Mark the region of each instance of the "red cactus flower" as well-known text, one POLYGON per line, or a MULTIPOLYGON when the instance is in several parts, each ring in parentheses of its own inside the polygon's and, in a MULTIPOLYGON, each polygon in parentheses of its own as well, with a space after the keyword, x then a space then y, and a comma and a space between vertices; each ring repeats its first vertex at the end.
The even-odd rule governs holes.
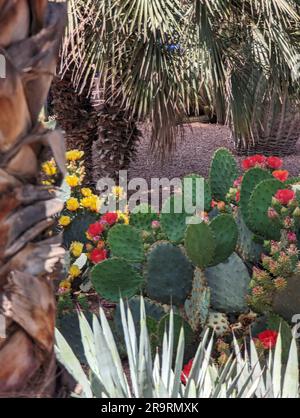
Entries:
POLYGON ((103 249, 95 248, 90 254, 90 259, 94 264, 98 264, 106 259, 107 259, 107 250, 103 249))
POLYGON ((101 218, 101 222, 106 223, 111 226, 115 224, 116 223, 118 219, 118 214, 116 213, 111 212, 104 214, 101 218))
POLYGON ((272 156, 272 157, 267 158, 267 166, 272 169, 277 170, 281 168, 283 164, 283 160, 277 157, 272 156))
POLYGON ((189 377, 193 364, 193 360, 195 359, 191 359, 184 367, 181 374, 181 382, 184 384, 188 383, 187 382, 187 378, 189 377))
POLYGON ((90 225, 88 230, 87 232, 89 236, 93 237, 100 236, 104 230, 104 226, 98 222, 95 223, 90 225))
POLYGON ((283 190, 278 190, 278 191, 275 196, 276 199, 283 205, 288 205, 295 197, 295 192, 291 190, 287 189, 281 189, 283 190))
POLYGON ((267 161, 266 157, 262 155, 256 155, 249 157, 242 161, 242 167, 245 171, 250 169, 250 168, 258 166, 263 167, 266 165, 266 161, 267 161))
POLYGON ((284 182, 288 179, 289 175, 289 172, 286 170, 276 170, 271 174, 273 174, 273 178, 274 177, 279 180, 279 181, 284 182))
POLYGON ((237 203, 240 202, 240 198, 241 192, 239 191, 237 191, 236 196, 236 201, 237 203))
POLYGON ((265 349, 271 349, 275 347, 276 345, 277 340, 278 336, 278 332, 271 330, 266 330, 258 335, 258 338, 259 340, 262 344, 265 349))

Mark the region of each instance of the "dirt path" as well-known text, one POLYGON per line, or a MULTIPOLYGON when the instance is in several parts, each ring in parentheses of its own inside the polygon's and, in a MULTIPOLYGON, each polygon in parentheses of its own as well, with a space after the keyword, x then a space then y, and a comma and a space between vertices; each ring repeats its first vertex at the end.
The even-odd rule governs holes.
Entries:
MULTIPOLYGON (((229 129, 223 126, 206 124, 195 123, 185 127, 185 137, 183 141, 178 141, 177 149, 174 154, 170 159, 162 164, 149 152, 149 135, 145 135, 139 147, 138 154, 136 161, 131 163, 129 171, 129 178, 138 177, 144 178, 149 182, 150 178, 156 177, 160 178, 165 177, 170 179, 175 177, 179 177, 194 172, 206 176, 208 175, 211 158, 215 150, 220 147, 226 147, 233 150, 230 133, 229 129)), ((290 171, 291 175, 296 176, 300 174, 300 143, 296 155, 284 157, 284 167, 290 171)), ((242 157, 237 157, 238 162, 242 160, 242 157)))

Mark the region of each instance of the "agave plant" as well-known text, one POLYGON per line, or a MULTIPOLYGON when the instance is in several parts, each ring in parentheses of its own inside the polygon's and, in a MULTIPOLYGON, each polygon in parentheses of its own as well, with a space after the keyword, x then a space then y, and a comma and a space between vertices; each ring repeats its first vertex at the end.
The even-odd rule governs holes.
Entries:
POLYGON ((128 357, 130 373, 130 380, 126 377, 114 338, 103 310, 100 307, 100 321, 94 314, 92 330, 83 314, 79 314, 80 330, 86 358, 90 368, 90 373, 88 377, 68 344, 60 332, 56 330, 56 354, 58 359, 82 387, 81 397, 118 398, 249 398, 255 397, 281 398, 299 398, 299 374, 296 341, 292 341, 287 365, 283 366, 281 357, 282 351, 281 339, 279 335, 274 354, 270 352, 268 361, 265 365, 260 361, 253 341, 250 342, 250 351, 242 354, 235 339, 235 354, 230 357, 225 365, 220 368, 215 365, 211 357, 213 342, 213 338, 209 338, 209 331, 206 332, 197 350, 190 373, 184 385, 181 381, 184 353, 184 332, 182 328, 179 338, 174 369, 173 366, 173 345, 174 333, 173 312, 171 311, 169 329, 165 330, 161 354, 157 352, 152 362, 151 349, 146 323, 144 300, 141 297, 140 326, 140 335, 136 332, 130 308, 125 309, 124 301, 120 301, 121 313, 124 335, 128 357))

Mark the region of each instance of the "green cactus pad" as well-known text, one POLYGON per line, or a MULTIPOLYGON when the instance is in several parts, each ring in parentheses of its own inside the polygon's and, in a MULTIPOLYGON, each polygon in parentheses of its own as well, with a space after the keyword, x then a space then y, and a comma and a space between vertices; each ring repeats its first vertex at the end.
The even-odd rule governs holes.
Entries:
POLYGON ((192 179, 193 181, 192 194, 192 201, 195 206, 197 202, 196 197, 197 190, 196 185, 196 180, 199 179, 203 179, 204 181, 204 201, 202 206, 202 200, 200 205, 199 210, 201 209, 208 212, 211 208, 212 195, 211 190, 210 182, 199 175, 195 174, 191 174, 186 176, 183 178, 183 191, 185 191, 184 189, 185 179, 192 179))
POLYGON ((109 230, 108 237, 107 241, 113 256, 123 258, 129 261, 134 262, 139 262, 143 261, 144 257, 144 252, 143 243, 140 231, 132 226, 128 225, 120 224, 116 225, 109 230))
MULTIPOLYGON (((175 353, 177 348, 180 334, 182 327, 184 330, 185 346, 189 346, 194 340, 194 335, 192 330, 189 324, 178 314, 173 314, 174 324, 174 344, 173 342, 174 351, 175 353)), ((166 329, 168 333, 170 317, 170 314, 166 314, 160 321, 158 327, 158 334, 160 345, 162 345, 163 341, 163 337, 166 329)))
POLYGON ((160 219, 158 215, 150 205, 146 204, 141 204, 141 205, 137 207, 131 212, 130 217, 130 224, 140 230, 148 231, 148 232, 152 231, 152 222, 160 219))
POLYGON ((237 225, 238 231, 237 253, 246 261, 249 261, 253 263, 258 263, 264 250, 263 245, 254 241, 254 234, 250 231, 245 223, 243 218, 239 209, 235 215, 235 220, 237 225))
POLYGON ((191 264, 180 248, 174 246, 167 242, 161 242, 154 245, 149 251, 145 268, 145 276, 147 281, 146 286, 146 292, 149 297, 161 303, 179 305, 183 305, 185 300, 190 292, 191 291, 193 274, 193 268, 191 264))
POLYGON ((210 289, 206 285, 206 280, 204 274, 200 269, 196 268, 195 270, 191 295, 185 302, 185 312, 187 316, 190 325, 194 332, 198 331, 200 327, 205 325, 208 316, 210 304, 210 289))
POLYGON ((216 265, 227 260, 229 257, 235 250, 237 244, 238 236, 238 231, 236 223, 232 215, 226 214, 221 214, 212 220, 209 226, 211 229, 215 238, 216 245, 214 258, 213 259, 212 265, 216 265))
POLYGON ((240 202, 240 206, 242 215, 245 222, 248 227, 251 225, 251 220, 249 214, 249 202, 252 194, 256 186, 262 181, 273 178, 269 171, 263 169, 258 167, 256 167, 249 170, 245 173, 241 187, 240 202))
POLYGON ((211 302, 212 308, 218 311, 227 313, 242 312, 247 309, 246 296, 247 297, 250 280, 250 276, 246 266, 238 255, 235 252, 227 261, 216 266, 205 269, 205 275, 207 279, 207 283, 211 290, 211 302))
POLYGON ((120 297, 129 298, 137 294, 141 289, 143 285, 143 277, 137 273, 129 263, 122 259, 115 258, 111 258, 97 265, 92 269, 91 276, 92 282, 98 294, 109 301, 118 302, 120 297))
POLYGON ((236 161, 233 155, 225 148, 221 148, 216 151, 214 155, 211 163, 210 174, 210 181, 213 198, 224 201, 229 190, 238 176, 238 169, 236 161))
POLYGON ((214 259, 216 246, 215 239, 212 231, 206 223, 203 222, 199 224, 193 224, 189 225, 186 232, 185 241, 185 247, 187 255, 190 259, 197 267, 202 268, 210 265, 214 259))
POLYGON ((83 214, 78 214, 72 221, 70 225, 65 228, 64 227, 63 238, 64 247, 69 248, 73 241, 79 241, 83 243, 87 243, 89 241, 86 237, 86 233, 90 225, 94 223, 99 219, 99 215, 92 213, 86 212, 83 214))
POLYGON ((181 242, 184 238, 186 227, 186 220, 188 215, 182 210, 182 213, 175 213, 177 207, 183 206, 183 199, 182 195, 176 195, 171 197, 164 203, 162 211, 160 218, 161 226, 163 230, 166 234, 168 238, 171 242, 177 243, 181 242))
MULTIPOLYGON (((155 302, 148 298, 144 298, 145 310, 147 318, 147 324, 151 326, 151 330, 148 329, 149 333, 152 333, 158 329, 153 330, 153 325, 157 325, 161 318, 167 314, 163 306, 155 302)), ((135 296, 127 301, 128 305, 131 311, 134 322, 136 326, 137 335, 140 331, 140 311, 141 303, 140 296, 135 296)), ((120 305, 118 304, 115 311, 114 318, 115 328, 119 335, 123 337, 123 328, 121 318, 121 314, 120 305)), ((126 308, 127 310, 127 303, 126 308)))
POLYGON ((280 240, 280 234, 281 228, 280 221, 276 219, 270 219, 268 216, 268 210, 272 204, 272 199, 278 190, 282 188, 282 182, 275 179, 269 179, 261 182, 257 185, 252 194, 249 203, 249 211, 250 229, 258 235, 271 240, 280 240))

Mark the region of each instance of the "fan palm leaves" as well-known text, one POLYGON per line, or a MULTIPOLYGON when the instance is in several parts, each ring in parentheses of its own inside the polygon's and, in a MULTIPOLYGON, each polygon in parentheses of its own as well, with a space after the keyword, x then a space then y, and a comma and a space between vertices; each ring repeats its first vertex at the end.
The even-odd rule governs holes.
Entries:
POLYGON ((98 0, 80 1, 71 0, 69 7, 69 29, 64 47, 64 68, 75 64, 74 83, 81 90, 88 82, 92 86, 94 78, 99 76, 111 101, 121 100, 123 109, 133 118, 138 121, 150 120, 152 128, 152 147, 162 153, 170 151, 173 145, 178 124, 189 112, 192 104, 198 109, 202 91, 204 91, 220 122, 227 122, 232 126, 235 136, 247 141, 251 140, 255 112, 258 98, 262 98, 271 88, 280 98, 287 87, 297 96, 299 81, 292 77, 300 55, 299 38, 299 7, 296 1, 284 0, 227 1, 191 0, 147 0, 98 0))

